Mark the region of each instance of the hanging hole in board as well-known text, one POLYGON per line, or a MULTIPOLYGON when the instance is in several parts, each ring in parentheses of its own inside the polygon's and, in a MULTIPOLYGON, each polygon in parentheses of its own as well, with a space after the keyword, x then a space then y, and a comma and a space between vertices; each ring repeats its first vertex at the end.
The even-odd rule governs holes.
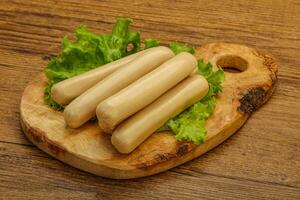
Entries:
POLYGON ((231 55, 227 55, 222 57, 216 62, 217 66, 221 67, 225 72, 232 73, 240 73, 246 71, 248 67, 248 62, 244 59, 239 56, 231 55))

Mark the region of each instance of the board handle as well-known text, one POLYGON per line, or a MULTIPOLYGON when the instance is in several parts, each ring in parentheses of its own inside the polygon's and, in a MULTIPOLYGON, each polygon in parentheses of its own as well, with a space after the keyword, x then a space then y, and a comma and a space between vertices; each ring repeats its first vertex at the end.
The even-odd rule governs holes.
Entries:
MULTIPOLYGON (((225 79, 232 80, 229 82, 235 82, 233 90, 235 94, 239 94, 239 98, 235 100, 241 102, 237 108, 239 112, 250 114, 264 104, 273 92, 275 83, 277 79, 277 75, 278 67, 273 58, 267 55, 262 54, 253 49, 243 45, 227 43, 210 43, 199 48, 196 52, 196 57, 204 59, 204 61, 209 62, 213 65, 214 70, 220 67, 225 71, 225 79)), ((226 83, 231 84, 228 82, 224 82, 226 83)))

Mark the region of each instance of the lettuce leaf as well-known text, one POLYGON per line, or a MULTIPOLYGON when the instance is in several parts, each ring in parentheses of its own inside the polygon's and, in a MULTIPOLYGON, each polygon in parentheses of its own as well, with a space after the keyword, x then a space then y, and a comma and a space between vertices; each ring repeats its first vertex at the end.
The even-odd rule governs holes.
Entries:
POLYGON ((215 96, 222 91, 222 86, 221 84, 224 79, 224 73, 222 69, 219 69, 215 72, 213 72, 211 63, 206 63, 202 60, 198 60, 198 73, 203 76, 208 80, 209 86, 209 91, 207 95, 200 101, 196 103, 189 108, 167 122, 157 131, 163 131, 167 130, 172 131, 175 135, 176 139, 180 141, 189 141, 194 143, 198 145, 204 142, 206 137, 207 132, 205 128, 205 122, 208 117, 213 113, 216 105, 216 100, 215 96))
POLYGON ((144 43, 145 45, 145 49, 151 48, 154 47, 159 46, 160 42, 159 40, 153 39, 145 39, 144 43))
POLYGON ((51 94, 51 90, 52 86, 56 83, 53 81, 49 81, 48 85, 45 87, 44 92, 44 101, 51 107, 55 110, 61 110, 65 107, 57 103, 52 99, 51 94))
POLYGON ((195 52, 194 48, 191 47, 187 45, 189 44, 181 44, 177 42, 172 42, 169 44, 169 48, 176 54, 178 54, 182 52, 187 52, 192 54, 196 53, 195 52))
POLYGON ((75 31, 76 41, 72 42, 65 36, 62 42, 62 52, 55 58, 50 61, 44 71, 49 81, 49 82, 44 91, 44 99, 46 103, 56 110, 60 110, 64 107, 55 102, 51 97, 51 89, 54 84, 58 82, 80 74, 105 64, 121 58, 136 52, 140 51, 141 42, 139 33, 130 30, 129 26, 132 21, 131 19, 123 18, 118 18, 111 34, 97 34, 87 31, 85 26, 81 26, 75 31), (130 44, 132 46, 131 51, 127 48, 130 44))

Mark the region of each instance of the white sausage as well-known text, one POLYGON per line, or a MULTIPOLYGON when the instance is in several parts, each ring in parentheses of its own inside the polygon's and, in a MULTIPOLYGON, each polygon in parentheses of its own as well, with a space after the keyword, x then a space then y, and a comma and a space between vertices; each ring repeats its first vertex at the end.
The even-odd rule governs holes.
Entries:
POLYGON ((135 149, 139 145, 144 141, 153 133, 171 118, 183 111, 187 108, 200 100, 207 94, 209 87, 207 82, 205 78, 199 75, 192 75, 186 79, 181 82, 176 86, 160 97, 154 102, 143 109, 119 125, 112 134, 111 141, 113 145, 119 152, 124 153, 129 153, 135 149))
POLYGON ((69 103, 78 96, 101 80, 124 65, 128 63, 143 53, 148 50, 144 50, 126 57, 119 59, 115 61, 94 69, 84 73, 71 78, 67 79, 56 84, 52 87, 51 94, 52 98, 58 103, 62 105, 65 105, 69 103))
POLYGON ((197 67, 197 60, 193 55, 189 53, 184 52, 177 55, 160 66, 151 72, 141 78, 124 89, 103 101, 97 107, 96 113, 98 118, 99 125, 104 132, 110 133, 115 127, 117 125, 127 118, 143 108, 155 100, 164 93, 168 90, 173 87, 192 73, 197 67))
POLYGON ((173 57, 174 54, 169 48, 160 46, 162 47, 155 47, 150 49, 146 52, 140 55, 135 59, 114 72, 92 87, 86 91, 81 95, 74 100, 65 108, 64 113, 64 118, 66 122, 70 127, 75 128, 79 127, 94 116, 96 112, 96 108, 98 104, 107 98, 124 88, 144 75, 148 73, 160 65, 167 60, 173 57))

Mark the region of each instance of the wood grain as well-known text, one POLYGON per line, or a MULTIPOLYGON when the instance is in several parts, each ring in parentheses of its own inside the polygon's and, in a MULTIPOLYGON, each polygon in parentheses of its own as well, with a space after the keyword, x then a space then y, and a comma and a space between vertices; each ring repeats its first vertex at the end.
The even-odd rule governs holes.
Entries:
POLYGON ((185 141, 181 142, 177 141, 172 133, 168 132, 159 132, 154 134, 150 137, 130 154, 119 154, 111 144, 109 135, 105 134, 100 128, 95 121, 87 123, 76 129, 72 129, 66 125, 62 112, 52 110, 49 106, 44 104, 44 89, 47 82, 45 75, 42 73, 32 80, 25 89, 20 104, 20 115, 22 128, 28 139, 36 145, 42 150, 64 162, 82 170, 105 177, 117 179, 123 179, 143 177, 155 174, 177 166, 201 155, 223 142, 239 129, 251 115, 255 111, 262 105, 269 100, 273 92, 277 77, 278 67, 272 58, 266 55, 263 55, 252 49, 242 45, 226 43, 212 43, 196 49, 195 53, 196 59, 202 59, 212 64, 215 72, 219 66, 225 69, 225 79, 223 83, 223 92, 216 97, 216 109, 212 116, 206 121, 207 137, 205 143, 201 145, 195 145, 190 142, 185 141), (240 73, 232 73, 227 71, 227 67, 239 69, 240 73))
POLYGON ((18 197, 22 199, 69 198, 76 197, 90 199, 109 199, 121 197, 129 199, 155 198, 170 199, 182 198, 195 199, 299 199, 300 181, 299 175, 300 161, 300 123, 299 105, 300 66, 300 5, 297 0, 227 1, 153 1, 82 1, 29 1, 1 0, 0 5, 0 116, 0 143, 1 147, 0 178, 1 182, 0 197, 7 198, 18 197), (124 181, 113 181, 89 175, 57 162, 30 145, 20 130, 19 121, 19 105, 22 92, 26 84, 41 71, 48 59, 60 50, 60 37, 67 35, 71 36, 73 29, 81 23, 85 23, 91 31, 104 32, 110 30, 116 16, 128 16, 134 19, 133 29, 143 32, 142 38, 152 37, 158 38, 165 44, 173 40, 187 42, 195 46, 218 41, 246 44, 265 53, 271 53, 280 67, 278 83, 273 96, 268 103, 252 116, 241 130, 219 147, 199 158, 169 172, 143 179, 124 181))

